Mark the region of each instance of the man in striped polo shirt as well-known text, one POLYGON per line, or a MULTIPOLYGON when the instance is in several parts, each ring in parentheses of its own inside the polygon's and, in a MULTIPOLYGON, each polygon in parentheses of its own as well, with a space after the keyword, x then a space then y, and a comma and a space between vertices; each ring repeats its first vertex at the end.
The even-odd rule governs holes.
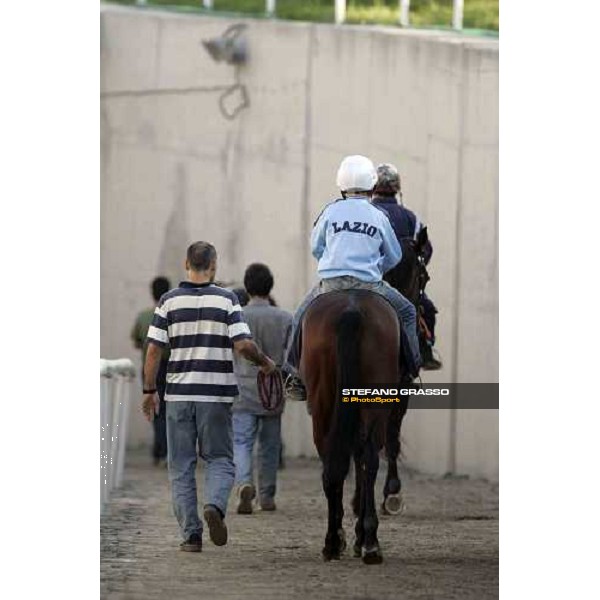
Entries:
POLYGON ((167 369, 166 404, 169 477, 171 484, 174 509, 183 537, 182 550, 200 552, 202 547, 202 522, 198 516, 195 472, 197 461, 197 449, 205 462, 204 513, 211 539, 217 546, 227 543, 227 529, 224 522, 227 504, 234 481, 235 472, 232 443, 232 402, 239 392, 233 366, 233 351, 259 366, 264 373, 271 373, 275 368, 273 361, 263 353, 253 341, 237 298, 233 292, 214 285, 218 257, 215 248, 206 242, 197 242, 188 247, 186 264, 187 280, 160 298, 148 334, 148 347, 144 369, 144 388, 143 411, 150 420, 158 408, 155 380, 163 345, 169 344, 171 352, 167 369))

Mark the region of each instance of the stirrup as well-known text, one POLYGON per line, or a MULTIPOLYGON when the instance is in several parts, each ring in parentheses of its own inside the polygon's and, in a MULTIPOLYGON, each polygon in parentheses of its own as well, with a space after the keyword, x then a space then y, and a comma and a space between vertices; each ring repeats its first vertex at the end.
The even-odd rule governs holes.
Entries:
POLYGON ((286 379, 284 385, 284 395, 286 400, 295 401, 307 401, 306 390, 300 378, 290 373, 286 379))

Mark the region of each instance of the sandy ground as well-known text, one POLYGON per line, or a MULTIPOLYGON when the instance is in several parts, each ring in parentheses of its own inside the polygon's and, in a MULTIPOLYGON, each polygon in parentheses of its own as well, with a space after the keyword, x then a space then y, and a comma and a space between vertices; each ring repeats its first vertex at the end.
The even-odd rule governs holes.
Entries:
MULTIPOLYGON (((147 457, 138 454, 128 457, 123 489, 115 491, 101 519, 101 595, 103 599, 234 600, 329 599, 362 600, 437 598, 444 600, 498 598, 498 486, 485 481, 460 478, 430 478, 417 474, 402 474, 407 510, 399 517, 380 517, 379 538, 385 556, 383 565, 367 566, 347 553, 340 561, 324 563, 320 555, 326 528, 326 503, 320 487, 320 463, 310 460, 291 460, 280 474, 277 512, 240 516, 235 513, 235 498, 233 493, 228 516, 229 540, 228 546, 217 548, 205 536, 203 552, 199 554, 179 552, 178 528, 171 509, 166 469, 152 467, 147 457)), ((349 505, 352 487, 347 484, 345 526, 350 543, 353 538, 353 522, 349 505)), ((380 502, 385 461, 381 462, 377 494, 380 502)))

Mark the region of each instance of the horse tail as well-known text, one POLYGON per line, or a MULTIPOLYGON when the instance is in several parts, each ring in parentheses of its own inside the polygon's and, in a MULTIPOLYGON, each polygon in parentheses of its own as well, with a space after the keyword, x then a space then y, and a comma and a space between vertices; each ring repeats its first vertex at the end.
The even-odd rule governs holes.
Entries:
POLYGON ((340 396, 342 388, 352 388, 360 379, 360 347, 361 327, 363 318, 358 308, 352 307, 343 311, 336 325, 337 379, 337 394, 333 418, 333 434, 330 438, 333 445, 331 449, 340 459, 338 464, 342 471, 341 476, 345 477, 349 467, 349 459, 353 452, 359 431, 360 416, 358 403, 343 403, 340 396))
POLYGON ((353 385, 359 378, 358 373, 360 366, 360 329, 362 322, 362 316, 360 312, 357 308, 347 308, 341 314, 336 325, 337 345, 338 383, 342 388, 353 385))

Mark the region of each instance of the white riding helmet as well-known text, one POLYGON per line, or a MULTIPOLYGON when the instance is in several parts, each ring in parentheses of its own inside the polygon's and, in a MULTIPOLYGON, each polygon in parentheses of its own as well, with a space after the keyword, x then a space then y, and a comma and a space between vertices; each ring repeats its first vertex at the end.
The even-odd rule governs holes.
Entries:
POLYGON ((356 191, 371 191, 374 187, 378 179, 376 171, 371 160, 364 156, 360 155, 352 155, 344 158, 340 165, 337 174, 337 185, 341 191, 349 192, 356 191))

